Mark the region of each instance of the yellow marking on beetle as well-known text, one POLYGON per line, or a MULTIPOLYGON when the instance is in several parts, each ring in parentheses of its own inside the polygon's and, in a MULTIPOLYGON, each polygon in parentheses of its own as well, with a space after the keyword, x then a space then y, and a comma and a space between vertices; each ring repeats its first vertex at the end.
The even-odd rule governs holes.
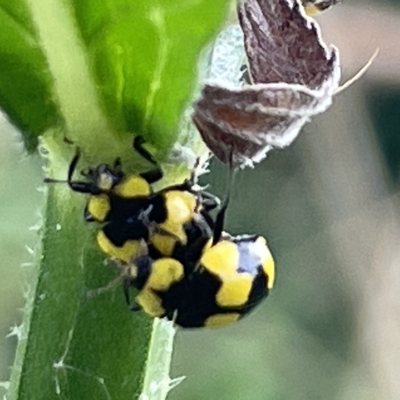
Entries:
POLYGON ((185 231, 182 224, 173 224, 171 223, 166 222, 158 224, 158 228, 163 231, 165 236, 169 235, 175 238, 182 244, 185 245, 187 242, 187 237, 185 233, 185 231))
POLYGON ((166 312, 162 305, 160 297, 155 293, 147 288, 145 288, 136 296, 135 300, 147 314, 153 317, 160 317, 166 312))
POLYGON ((165 257, 157 260, 152 263, 152 270, 150 275, 145 285, 154 290, 165 291, 171 287, 173 283, 177 282, 182 279, 184 275, 184 271, 183 266, 180 262, 172 258, 165 257))
POLYGON ((239 319, 240 315, 241 314, 235 313, 225 313, 221 314, 216 314, 209 317, 205 320, 204 325, 204 326, 209 327, 216 327, 226 325, 235 322, 239 319))
POLYGON ((192 193, 186 191, 170 190, 165 193, 165 198, 166 204, 168 211, 168 218, 171 222, 176 223, 184 223, 188 222, 191 218, 196 209, 197 201, 195 197, 192 193))
POLYGON ((216 295, 216 302, 219 306, 224 307, 234 307, 244 305, 248 300, 249 296, 252 286, 253 282, 253 278, 250 274, 246 273, 232 273, 229 275, 227 275, 222 278, 222 285, 216 295))
POLYGON ((155 291, 168 291, 171 286, 183 278, 184 272, 182 264, 176 260, 171 258, 161 258, 152 263, 151 271, 145 285, 136 297, 136 301, 143 309, 147 314, 154 316, 160 316, 164 314, 165 310, 162 306, 161 300, 155 291))
POLYGON ((206 252, 203 255, 200 262, 205 269, 218 276, 223 280, 223 278, 232 274, 237 274, 236 271, 239 264, 239 254, 237 246, 233 243, 229 241, 221 241, 206 252))
POLYGON ((197 201, 194 195, 189 192, 174 190, 164 192, 165 206, 168 212, 166 220, 163 223, 159 224, 159 228, 173 236, 175 236, 182 244, 186 244, 187 240, 183 225, 189 222, 193 217, 197 205, 197 201))
POLYGON ((268 283, 267 285, 268 289, 274 288, 273 287, 275 279, 275 265, 273 257, 271 256, 265 259, 262 264, 263 271, 264 271, 268 278, 268 283))
POLYGON ((101 229, 97 235, 97 241, 98 245, 103 252, 109 257, 127 263, 131 262, 132 258, 135 258, 142 250, 143 246, 140 240, 129 240, 124 243, 123 246, 119 247, 113 244, 107 237, 101 229))
POLYGON ((261 260, 261 266, 264 273, 268 277, 268 281, 267 286, 270 290, 273 286, 275 278, 275 265, 273 257, 267 245, 266 238, 259 236, 255 242, 256 248, 257 253, 260 254, 261 260))
POLYGON ((98 195, 93 195, 89 197, 87 204, 87 210, 90 215, 96 220, 101 222, 104 221, 110 209, 109 197, 105 194, 98 195))
POLYGON ((223 307, 232 306, 239 306, 244 304, 247 300, 252 286, 253 278, 251 274, 243 272, 238 274, 237 270, 239 263, 239 252, 236 244, 229 241, 222 241, 207 251, 202 257, 200 263, 206 270, 219 277, 222 283, 222 285, 216 296, 216 300, 217 304, 223 307))
POLYGON ((147 181, 141 177, 136 175, 128 175, 121 180, 121 182, 116 185, 113 190, 119 196, 125 198, 130 198, 138 196, 148 196, 152 193, 151 187, 147 181))
POLYGON ((171 256, 172 254, 177 241, 177 238, 173 236, 164 234, 156 233, 155 233, 150 236, 150 242, 159 252, 165 256, 171 256))

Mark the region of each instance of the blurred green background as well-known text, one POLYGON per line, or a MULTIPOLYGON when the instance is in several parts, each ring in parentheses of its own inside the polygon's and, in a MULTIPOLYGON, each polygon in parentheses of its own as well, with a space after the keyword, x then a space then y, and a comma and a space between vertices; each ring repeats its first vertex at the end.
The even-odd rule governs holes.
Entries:
MULTIPOLYGON (((337 96, 332 107, 306 127, 294 145, 285 150, 273 152, 260 166, 237 173, 226 228, 231 234, 258 233, 266 236, 276 259, 278 274, 276 284, 268 299, 251 316, 237 324, 216 330, 179 331, 176 339, 172 377, 186 375, 187 379, 170 393, 170 400, 223 400, 400 399, 400 206, 399 202, 400 140, 400 9, 387 2, 348 1, 319 17, 325 38, 340 48, 345 78, 353 75, 380 46, 380 54, 366 75, 349 89, 337 96)), ((25 155, 16 133, 4 119, 0 119, 0 252, 2 261, 0 265, 0 382, 8 379, 16 342, 16 336, 6 337, 21 320, 21 309, 33 258, 25 248, 37 245, 37 234, 30 227, 38 223, 43 197, 37 189, 42 185, 41 163, 38 158, 25 155)), ((210 190, 223 197, 226 170, 213 161, 210 175, 203 180, 210 183, 210 190)))

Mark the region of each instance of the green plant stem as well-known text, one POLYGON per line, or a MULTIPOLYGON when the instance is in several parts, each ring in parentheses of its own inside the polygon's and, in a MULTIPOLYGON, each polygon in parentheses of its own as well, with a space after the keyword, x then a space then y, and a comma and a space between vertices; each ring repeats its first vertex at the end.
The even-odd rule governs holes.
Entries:
POLYGON ((172 322, 162 319, 154 319, 153 328, 148 355, 146 373, 144 377, 142 394, 140 400, 161 400, 165 399, 170 389, 174 386, 169 374, 169 368, 171 361, 173 350, 173 343, 176 332, 172 322))
POLYGON ((119 274, 112 268, 105 266, 93 240, 93 231, 84 226, 81 216, 82 202, 63 185, 50 188, 43 230, 42 257, 39 264, 36 289, 28 303, 32 304, 30 315, 26 314, 24 324, 26 333, 20 342, 15 368, 12 375, 9 399, 27 399, 31 400, 64 398, 77 399, 132 399, 141 392, 141 382, 147 358, 147 349, 151 331, 151 320, 140 313, 131 315, 127 310, 119 287, 105 288, 119 274), (60 190, 66 193, 55 193, 60 190))

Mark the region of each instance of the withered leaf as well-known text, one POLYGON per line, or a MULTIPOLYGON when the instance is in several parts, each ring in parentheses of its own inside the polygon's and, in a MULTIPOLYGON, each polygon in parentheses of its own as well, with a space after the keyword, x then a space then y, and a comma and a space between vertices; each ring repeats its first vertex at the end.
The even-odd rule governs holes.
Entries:
POLYGON ((340 69, 337 50, 333 47, 329 48, 322 42, 317 23, 307 16, 298 1, 282 0, 246 0, 238 6, 239 19, 244 35, 244 44, 252 83, 244 86, 229 87, 225 82, 211 81, 204 86, 200 98, 194 108, 193 120, 211 151, 226 164, 233 160, 233 167, 250 165, 263 159, 269 150, 289 146, 297 136, 303 125, 313 116, 326 110, 331 104, 334 91, 339 87, 340 69))

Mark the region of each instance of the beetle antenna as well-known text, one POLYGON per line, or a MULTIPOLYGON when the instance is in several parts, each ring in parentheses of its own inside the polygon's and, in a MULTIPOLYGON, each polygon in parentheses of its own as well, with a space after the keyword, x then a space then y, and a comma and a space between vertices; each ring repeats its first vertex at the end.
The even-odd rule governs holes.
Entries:
POLYGON ((80 158, 80 149, 77 147, 75 156, 74 157, 70 163, 68 170, 67 180, 61 180, 50 178, 44 178, 44 183, 66 183, 71 186, 72 177, 75 171, 78 162, 80 158))
POLYGON ((66 180, 61 180, 49 178, 44 178, 43 182, 46 183, 68 183, 68 181, 66 180))
POLYGON ((142 136, 137 136, 134 138, 133 145, 134 149, 136 150, 139 155, 152 164, 158 167, 158 163, 151 153, 146 149, 143 146, 146 141, 145 140, 142 136))
POLYGON ((232 184, 233 186, 234 174, 235 170, 233 166, 233 151, 231 151, 230 157, 230 161, 228 167, 227 180, 227 185, 225 197, 221 207, 217 214, 216 218, 215 223, 212 246, 216 245, 220 241, 223 231, 225 218, 227 209, 230 201, 231 190, 232 184))

